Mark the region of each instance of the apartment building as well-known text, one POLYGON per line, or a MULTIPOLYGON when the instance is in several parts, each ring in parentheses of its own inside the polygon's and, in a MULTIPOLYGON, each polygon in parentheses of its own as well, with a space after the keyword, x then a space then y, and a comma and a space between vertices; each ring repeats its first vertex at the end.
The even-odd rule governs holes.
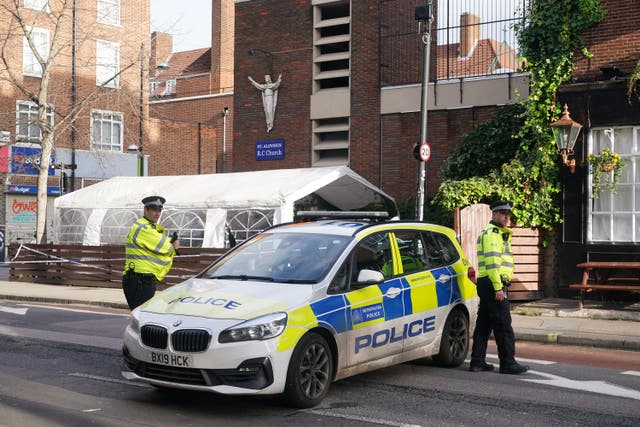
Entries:
POLYGON ((147 130, 148 77, 146 73, 146 61, 149 49, 149 0, 78 0, 62 2, 42 0, 26 0, 18 2, 5 2, 0 9, 0 41, 3 47, 1 54, 8 66, 0 68, 0 174, 3 180, 0 190, 0 222, 6 225, 5 242, 31 241, 35 230, 36 180, 37 170, 32 164, 39 162, 42 135, 35 121, 39 102, 47 108, 50 125, 55 133, 48 191, 50 206, 55 196, 116 175, 133 175, 137 173, 139 149, 132 154, 126 152, 130 145, 144 146, 147 130), (47 84, 46 92, 42 92, 43 84, 47 84))

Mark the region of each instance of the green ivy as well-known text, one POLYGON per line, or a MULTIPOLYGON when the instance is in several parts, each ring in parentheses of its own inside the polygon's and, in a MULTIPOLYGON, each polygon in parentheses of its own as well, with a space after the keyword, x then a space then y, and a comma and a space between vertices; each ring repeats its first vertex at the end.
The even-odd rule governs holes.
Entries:
MULTIPOLYGON (((583 55, 590 56, 584 45, 581 33, 601 21, 605 15, 599 0, 531 0, 524 25, 515 27, 525 68, 530 74, 529 98, 521 104, 523 109, 521 127, 511 133, 475 127, 473 141, 464 138, 460 150, 467 153, 466 157, 478 156, 490 166, 488 174, 487 167, 480 168, 472 162, 467 168, 455 163, 445 168, 448 179, 443 182, 433 201, 449 209, 497 199, 508 199, 512 201, 517 222, 523 226, 550 229, 561 221, 559 196, 560 190, 558 159, 550 124, 559 118, 560 106, 556 103, 558 87, 569 80, 575 68, 573 54, 581 50, 583 55), (517 147, 511 158, 503 161, 495 155, 494 150, 510 151, 515 141, 517 147), (500 135, 501 142, 487 148, 482 142, 491 140, 492 135, 500 135), (475 168, 478 172, 471 176, 466 174, 475 168)), ((493 122, 505 130, 513 128, 513 121, 493 122)))

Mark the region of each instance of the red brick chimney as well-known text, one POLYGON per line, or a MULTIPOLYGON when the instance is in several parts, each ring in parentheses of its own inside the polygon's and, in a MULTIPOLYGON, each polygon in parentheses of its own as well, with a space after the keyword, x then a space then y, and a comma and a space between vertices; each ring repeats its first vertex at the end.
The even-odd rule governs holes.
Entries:
POLYGON ((235 0, 212 0, 212 26, 211 49, 211 86, 214 91, 229 92, 233 90, 234 82, 234 66, 235 4, 235 0))
POLYGON ((173 45, 172 36, 169 34, 156 31, 152 33, 151 37, 150 64, 151 76, 155 75, 159 65, 168 61, 173 52, 173 45))
POLYGON ((460 46, 459 57, 468 57, 476 44, 480 38, 480 19, 478 16, 471 13, 466 12, 460 15, 460 46))

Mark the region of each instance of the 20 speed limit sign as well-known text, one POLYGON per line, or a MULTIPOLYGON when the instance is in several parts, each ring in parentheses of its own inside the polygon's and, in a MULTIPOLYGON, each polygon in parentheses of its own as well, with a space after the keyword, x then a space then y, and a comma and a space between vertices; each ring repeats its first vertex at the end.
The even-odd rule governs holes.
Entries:
POLYGON ((431 150, 430 146, 428 142, 423 142, 420 146, 419 154, 422 161, 427 162, 430 158, 431 154, 431 150))

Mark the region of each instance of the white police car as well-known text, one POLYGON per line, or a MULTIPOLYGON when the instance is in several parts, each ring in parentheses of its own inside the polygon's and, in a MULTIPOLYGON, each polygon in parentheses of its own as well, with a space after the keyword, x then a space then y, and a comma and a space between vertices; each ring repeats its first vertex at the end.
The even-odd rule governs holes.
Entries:
POLYGON ((134 311, 124 336, 124 378, 163 387, 208 391, 229 394, 283 394, 290 405, 308 408, 319 403, 327 393, 331 382, 353 375, 419 358, 432 357, 444 366, 460 366, 468 352, 470 320, 476 317, 478 299, 474 283, 475 273, 449 228, 426 223, 397 221, 374 223, 357 220, 322 220, 275 226, 236 247, 197 276, 162 292, 134 311))

